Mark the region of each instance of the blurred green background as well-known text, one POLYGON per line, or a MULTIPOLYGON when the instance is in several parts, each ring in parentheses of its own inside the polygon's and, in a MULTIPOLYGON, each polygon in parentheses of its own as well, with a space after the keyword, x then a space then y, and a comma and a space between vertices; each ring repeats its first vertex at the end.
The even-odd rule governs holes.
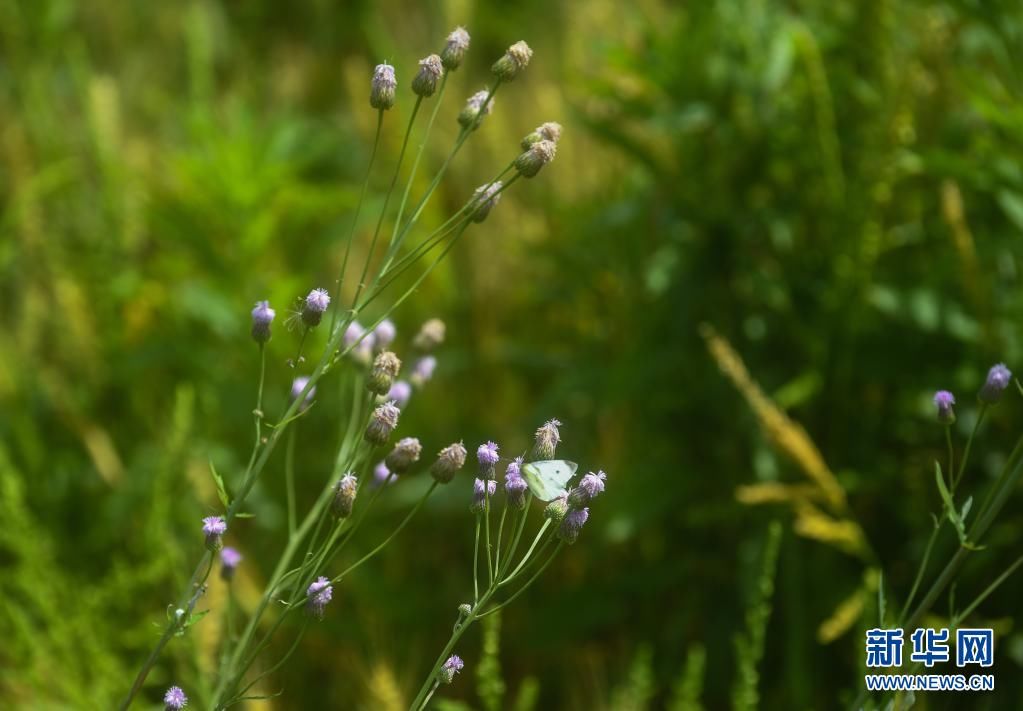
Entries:
MULTIPOLYGON (((435 380, 413 400, 401 424, 432 452, 452 440, 498 440, 506 454, 523 451, 544 419, 562 419, 563 454, 610 476, 582 538, 502 617, 479 681, 483 643, 475 631, 458 646, 468 668, 437 708, 604 709, 837 708, 862 686, 863 628, 876 625, 877 569, 895 609, 910 587, 938 502, 931 463, 945 451, 929 398, 941 386, 959 396, 958 445, 973 423, 973 394, 994 361, 1023 370, 1023 166, 1023 14, 1016 0, 622 3, 598 0, 497 3, 0 0, 0 695, 13 708, 110 708, 126 689, 199 552, 197 519, 216 510, 208 459, 232 480, 247 457, 258 359, 248 333, 251 303, 268 297, 278 308, 266 410, 281 412, 296 338, 283 328, 284 305, 335 275, 373 137, 367 78, 379 60, 395 63, 401 85, 381 150, 392 166, 412 101, 407 88, 417 58, 439 49, 447 32, 460 23, 473 35, 467 62, 452 79, 427 159, 435 170, 458 131, 453 117, 508 44, 525 38, 536 52, 526 74, 498 94, 495 110, 450 171, 423 220, 437 225, 516 154, 519 138, 547 119, 566 126, 557 159, 534 180, 520 182, 395 315, 403 344, 429 316, 449 324, 435 380), (746 381, 745 396, 723 376, 700 335, 707 323, 742 356, 751 377, 791 420, 774 431, 761 422, 781 414, 746 381), (828 505, 814 485, 836 480, 847 503, 828 505), (811 440, 827 464, 814 480, 811 440)), ((335 592, 335 606, 272 684, 286 693, 266 707, 405 708, 443 643, 470 579, 472 537, 467 474, 437 496, 395 544, 335 592)), ((1012 577, 970 621, 998 629, 994 694, 918 694, 917 708, 1023 708, 1023 637, 1016 623, 1023 581, 1012 577)), ((251 498, 255 518, 234 528, 231 540, 246 556, 238 587, 250 605, 271 570, 285 521, 279 456, 251 498)), ((327 380, 320 404, 299 430, 300 503, 309 504, 331 463, 339 406, 327 380)), ((211 615, 168 651, 146 687, 151 708, 166 685, 198 686, 214 652, 219 623, 211 615)), ((956 599, 971 599, 1015 558, 1023 522, 1017 495, 957 583, 956 599)), ((981 430, 968 482, 983 491, 1023 425, 1019 397, 1012 391, 981 430)), ((394 488, 347 557, 380 541, 418 493, 412 481, 394 488)), ((366 216, 376 216, 389 168, 376 170, 366 216)), ((944 561, 956 544, 946 535, 934 555, 944 561)), ((373 219, 363 218, 358 236, 365 245, 373 219)))

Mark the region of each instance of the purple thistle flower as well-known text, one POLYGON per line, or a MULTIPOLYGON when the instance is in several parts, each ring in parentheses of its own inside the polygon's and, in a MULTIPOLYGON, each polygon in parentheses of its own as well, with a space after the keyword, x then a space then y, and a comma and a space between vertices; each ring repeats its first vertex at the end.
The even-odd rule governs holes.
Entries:
POLYGON ((935 393, 933 400, 937 408, 937 417, 939 422, 943 424, 949 425, 955 422, 955 414, 953 408, 955 401, 955 397, 951 392, 944 390, 940 390, 935 393))
POLYGON ((528 484, 521 475, 520 471, 523 459, 518 457, 509 463, 506 469, 505 480, 505 490, 508 497, 509 504, 521 510, 525 507, 526 503, 525 495, 528 488, 528 484))
POLYGON ((307 608, 311 614, 320 619, 322 619, 326 605, 332 600, 332 587, 329 581, 326 577, 320 576, 317 580, 310 584, 307 590, 307 608))
POLYGON ((303 322, 309 327, 314 327, 318 325, 331 300, 329 293, 324 289, 318 288, 312 290, 306 297, 301 315, 303 322))
POLYGON ((557 427, 561 426, 561 422, 556 419, 551 419, 539 428, 536 432, 535 445, 533 451, 533 460, 550 460, 554 458, 557 446, 560 442, 560 433, 557 427))
POLYGON ((410 377, 411 382, 417 387, 421 387, 432 378, 435 369, 437 364, 437 360, 433 355, 428 355, 421 358, 414 364, 412 373, 410 377))
POLYGON ((589 513, 589 508, 582 508, 568 511, 561 523, 558 533, 559 538, 570 544, 574 543, 577 539, 580 531, 588 519, 589 513))
MULTIPOLYGON (((296 376, 293 381, 290 393, 290 400, 294 402, 302 393, 310 379, 308 376, 296 376)), ((312 386, 309 390, 299 408, 299 411, 303 411, 309 407, 316 393, 316 387, 312 386)))
POLYGON ((232 579, 237 567, 244 558, 235 548, 229 547, 224 547, 221 552, 220 556, 222 565, 221 572, 221 576, 223 580, 228 581, 232 579))
POLYGON ((1003 363, 999 363, 990 368, 985 382, 978 394, 979 399, 986 404, 994 404, 1001 398, 1002 394, 1009 384, 1012 376, 1011 372, 1003 363))
POLYGON ((171 686, 165 693, 163 699, 165 706, 165 711, 179 711, 187 706, 188 702, 188 698, 180 687, 176 686, 171 686))
POLYGON ((251 313, 252 319, 252 336, 255 341, 262 344, 270 340, 271 334, 270 326, 276 315, 274 309, 270 308, 268 301, 257 301, 251 313))
POLYGON ((373 332, 375 344, 376 348, 383 350, 389 347, 396 337, 396 328, 393 322, 389 319, 384 319, 376 326, 373 332))
POLYGON ((400 414, 400 410, 393 401, 388 401, 375 409, 370 422, 367 427, 364 436, 367 441, 375 445, 382 445, 386 442, 397 425, 400 414))
POLYGON ((214 551, 220 549, 222 545, 222 536, 227 530, 227 524, 222 516, 210 516, 202 519, 203 523, 202 530, 205 536, 207 548, 214 551))
POLYGON ((451 655, 445 662, 439 671, 438 676, 441 683, 448 684, 452 683, 455 674, 460 672, 464 667, 464 662, 458 655, 451 655))
POLYGON ((346 328, 343 338, 343 345, 345 349, 352 347, 366 332, 365 328, 357 321, 352 321, 346 328))
POLYGON ((412 465, 418 461, 421 455, 422 447, 418 439, 413 437, 406 437, 398 441, 392 450, 385 459, 386 466, 393 472, 397 474, 401 474, 407 471, 412 465))
POLYGON ((480 513, 485 510, 488 498, 493 497, 496 493, 497 482, 494 480, 488 480, 485 488, 483 479, 476 478, 474 482, 474 493, 470 511, 474 513, 480 513))
POLYGON ((605 490, 606 475, 603 471, 599 471, 595 474, 591 472, 583 476, 578 485, 571 490, 568 495, 568 503, 570 508, 575 509, 580 509, 605 490))
POLYGON ((464 466, 467 452, 463 444, 460 442, 451 444, 440 451, 437 459, 431 467, 430 471, 435 480, 441 483, 449 483, 453 478, 456 472, 464 466))
MULTIPOLYGON (((391 477, 391 473, 384 461, 380 461, 374 468, 374 486, 383 486, 391 477)), ((391 479, 391 483, 393 483, 394 479, 391 479)))
POLYGON ((495 467, 500 458, 498 452, 499 446, 491 440, 478 447, 477 454, 480 476, 485 479, 492 480, 496 478, 495 467))
POLYGON ((412 393, 412 386, 407 382, 403 380, 399 380, 394 383, 386 395, 385 399, 394 401, 399 408, 404 408, 410 400, 412 393))
POLYGON ((331 504, 331 511, 338 518, 347 518, 352 512, 358 489, 358 479, 353 473, 349 471, 339 480, 335 488, 335 494, 331 504))

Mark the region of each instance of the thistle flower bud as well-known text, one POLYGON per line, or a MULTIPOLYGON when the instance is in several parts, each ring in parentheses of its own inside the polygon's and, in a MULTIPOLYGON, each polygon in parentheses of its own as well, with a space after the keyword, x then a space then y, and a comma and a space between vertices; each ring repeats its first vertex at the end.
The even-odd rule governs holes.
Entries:
POLYGON ((551 520, 554 524, 560 524, 566 516, 569 510, 567 501, 567 497, 563 495, 549 502, 544 511, 544 517, 551 520))
POLYGON ((560 140, 562 130, 562 126, 556 122, 546 122, 539 126, 532 132, 523 138, 520 145, 523 151, 527 150, 534 144, 542 140, 547 140, 557 144, 560 140))
POLYGON ((950 425, 954 423, 956 419, 953 407, 955 400, 954 395, 950 392, 945 390, 941 390, 936 392, 933 399, 934 403, 937 408, 937 418, 940 424, 950 425))
POLYGON ((481 513, 486 509, 487 499, 495 495, 497 482, 489 479, 484 487, 484 480, 478 478, 474 480, 474 493, 472 502, 469 509, 473 513, 481 513))
POLYGON ((589 513, 589 508, 582 508, 568 511, 561 523, 557 534, 560 539, 570 544, 575 543, 582 528, 588 519, 589 513))
POLYGON ((514 166, 521 176, 527 178, 534 177, 542 168, 555 158, 557 146, 552 140, 541 140, 531 145, 525 152, 518 156, 514 162, 514 166))
POLYGON ((412 391, 412 387, 407 381, 399 380, 393 384, 385 396, 385 400, 389 400, 394 401, 399 408, 404 408, 407 404, 411 397, 412 391))
POLYGON ((396 474, 401 474, 405 472, 415 463, 420 459, 422 448, 419 439, 412 437, 408 437, 402 439, 397 442, 392 450, 385 459, 385 463, 389 470, 396 474))
POLYGON ((374 486, 381 486, 391 480, 391 473, 384 461, 380 461, 374 469, 374 486))
POLYGON ((472 606, 467 603, 462 603, 457 607, 458 612, 461 617, 466 617, 470 615, 472 611, 472 606))
POLYGON ((365 440, 372 444, 379 445, 386 443, 391 433, 397 425, 400 413, 394 402, 389 401, 379 406, 375 409, 364 435, 365 440))
POLYGON ((479 476, 484 479, 491 480, 496 479, 495 466, 499 460, 498 445, 491 440, 478 446, 477 457, 479 464, 479 476))
POLYGON ((458 655, 451 655, 442 666, 438 673, 438 678, 440 683, 449 684, 453 682, 455 674, 460 672, 464 667, 464 662, 458 655))
POLYGON ((1011 380, 1011 372, 1002 362, 993 366, 989 371, 985 382, 978 394, 979 399, 984 403, 991 404, 998 402, 1011 380))
POLYGON ((367 389, 376 394, 381 395, 388 393, 392 386, 394 379, 399 373, 401 366, 401 361, 393 352, 385 351, 377 355, 366 383, 367 389))
POLYGON ((335 486, 335 492, 331 504, 331 511, 336 518, 346 518, 351 515, 356 497, 358 492, 358 479, 350 470, 341 478, 335 486))
POLYGON ((252 319, 252 326, 251 335, 256 342, 262 344, 270 340, 271 336, 271 331, 270 327, 275 317, 275 311, 269 305, 269 301, 257 301, 251 313, 252 319))
POLYGON ((453 478, 457 471, 461 469, 464 465, 467 453, 463 444, 461 442, 451 444, 440 451, 436 460, 431 467, 430 472, 434 479, 440 483, 449 483, 453 478))
POLYGON ((180 687, 175 685, 168 688, 164 695, 163 699, 165 711, 179 711, 187 706, 188 702, 188 698, 180 687))
POLYGON ((380 350, 386 350, 394 340, 396 335, 396 328, 393 322, 389 319, 384 319, 376 326, 373 332, 374 338, 374 347, 380 350))
POLYGON ((567 501, 570 509, 578 509, 582 508, 604 491, 606 478, 606 474, 602 471, 599 471, 595 474, 591 472, 582 477, 578 485, 571 490, 568 494, 567 501))
POLYGON ((462 27, 458 27, 448 35, 444 48, 440 55, 444 68, 450 71, 457 69, 460 65, 470 45, 470 37, 468 32, 462 27))
POLYGON ((526 42, 519 41, 509 47, 504 55, 492 65, 492 72, 503 81, 513 81, 518 75, 528 64, 532 56, 533 52, 526 42))
POLYGON ((437 86, 439 80, 443 74, 443 67, 441 57, 435 54, 432 54, 427 57, 419 61, 419 71, 412 81, 412 91, 419 96, 424 97, 430 97, 435 93, 437 86))
POLYGON ((491 113, 495 101, 492 97, 488 99, 490 92, 487 90, 481 90, 472 95, 467 101, 465 106, 458 116, 458 122, 463 128, 475 130, 480 124, 485 116, 491 113))
POLYGON ((206 546, 210 551, 219 551, 222 546, 222 536, 227 530, 227 524, 222 516, 211 516, 202 519, 203 523, 202 530, 205 536, 206 546))
MULTIPOLYGON (((289 398, 292 401, 296 400, 302 393, 310 379, 308 376, 297 376, 293 381, 289 398)), ((312 386, 309 390, 300 406, 299 411, 303 411, 309 407, 315 395, 316 387, 312 386)))
POLYGON ((414 347, 423 351, 430 351, 442 344, 444 342, 446 333, 446 327, 443 321, 437 318, 433 318, 426 321, 422 326, 419 332, 413 340, 414 347))
POLYGON ((537 430, 535 434, 535 443, 532 456, 532 460, 550 460, 554 458, 557 446, 560 441, 560 434, 558 428, 562 423, 556 419, 551 419, 539 428, 537 430))
POLYGON ((395 92, 397 84, 393 66, 384 63, 376 66, 371 83, 370 104, 374 109, 387 110, 393 106, 395 99, 395 92))
POLYGON ((311 291, 305 299, 301 316, 303 322, 310 328, 318 325, 331 300, 329 294, 325 289, 318 288, 311 291))
POLYGON ((471 218, 474 223, 482 223, 500 200, 503 185, 501 181, 496 181, 491 184, 478 187, 474 192, 472 199, 472 203, 474 207, 471 218))
POLYGON ((505 482, 504 486, 509 505, 520 510, 526 507, 526 492, 528 489, 528 484, 521 475, 520 471, 523 460, 522 457, 517 457, 506 467, 505 482))
POLYGON ((307 590, 307 608, 310 613, 319 619, 323 618, 325 608, 332 598, 332 587, 327 577, 319 576, 316 581, 310 584, 307 590))
POLYGON ((414 365, 412 374, 409 376, 411 383, 417 387, 421 387, 431 379, 437 363, 436 358, 430 354, 419 359, 414 365))
POLYGON ((356 321, 352 321, 347 327, 342 340, 344 349, 349 351, 349 355, 357 362, 365 365, 370 363, 372 355, 375 339, 374 333, 367 333, 364 327, 356 321))
POLYGON ((226 581, 230 581, 233 577, 235 572, 243 557, 237 550, 231 547, 224 547, 221 551, 220 555, 221 563, 221 578, 226 581))

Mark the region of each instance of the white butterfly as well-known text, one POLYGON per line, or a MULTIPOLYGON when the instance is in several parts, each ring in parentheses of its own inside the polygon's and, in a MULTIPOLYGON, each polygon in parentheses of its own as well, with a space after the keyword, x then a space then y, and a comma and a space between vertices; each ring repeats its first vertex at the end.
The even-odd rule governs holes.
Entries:
POLYGON ((565 460, 545 460, 522 464, 521 473, 533 495, 543 501, 550 501, 565 493, 565 487, 568 482, 575 474, 578 468, 578 464, 565 460))

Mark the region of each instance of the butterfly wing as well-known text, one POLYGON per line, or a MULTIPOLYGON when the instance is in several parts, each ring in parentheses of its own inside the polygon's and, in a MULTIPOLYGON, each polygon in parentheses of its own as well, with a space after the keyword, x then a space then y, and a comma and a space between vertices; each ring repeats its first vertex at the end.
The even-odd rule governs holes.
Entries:
POLYGON ((522 475, 534 496, 543 501, 551 501, 564 493, 567 483, 576 473, 578 466, 575 462, 564 460, 545 460, 523 464, 521 471, 522 475))

